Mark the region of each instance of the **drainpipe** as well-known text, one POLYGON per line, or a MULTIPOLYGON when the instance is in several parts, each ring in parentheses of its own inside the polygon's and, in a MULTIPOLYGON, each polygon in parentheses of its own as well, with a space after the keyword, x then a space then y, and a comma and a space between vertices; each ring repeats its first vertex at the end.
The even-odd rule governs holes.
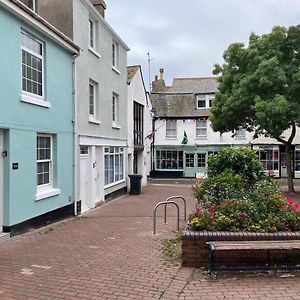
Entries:
POLYGON ((77 94, 76 73, 76 59, 81 54, 79 53, 80 54, 76 54, 73 56, 72 67, 72 90, 73 112, 73 149, 74 153, 73 162, 73 183, 74 189, 73 193, 74 205, 74 216, 78 215, 77 206, 77 180, 78 152, 78 145, 77 124, 77 94))

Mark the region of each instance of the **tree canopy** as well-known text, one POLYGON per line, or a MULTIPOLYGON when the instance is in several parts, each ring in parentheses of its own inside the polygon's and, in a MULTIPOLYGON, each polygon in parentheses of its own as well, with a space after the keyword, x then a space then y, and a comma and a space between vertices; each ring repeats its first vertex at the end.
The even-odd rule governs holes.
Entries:
POLYGON ((274 27, 271 33, 260 36, 252 33, 249 38, 248 47, 241 43, 232 43, 224 53, 224 65, 215 65, 213 74, 219 75, 219 86, 211 110, 212 114, 211 118, 213 130, 223 132, 236 130, 242 127, 250 131, 256 131, 254 136, 262 135, 274 138, 285 145, 288 152, 296 132, 296 128, 300 123, 300 27, 274 27), (288 136, 282 135, 287 129, 291 129, 288 136))

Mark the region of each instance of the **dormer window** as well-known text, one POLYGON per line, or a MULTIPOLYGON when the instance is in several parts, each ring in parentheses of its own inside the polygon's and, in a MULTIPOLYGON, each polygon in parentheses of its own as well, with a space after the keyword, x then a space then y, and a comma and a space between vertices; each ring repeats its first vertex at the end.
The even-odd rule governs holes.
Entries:
POLYGON ((211 108, 214 97, 213 95, 196 95, 196 105, 197 109, 207 109, 211 108))

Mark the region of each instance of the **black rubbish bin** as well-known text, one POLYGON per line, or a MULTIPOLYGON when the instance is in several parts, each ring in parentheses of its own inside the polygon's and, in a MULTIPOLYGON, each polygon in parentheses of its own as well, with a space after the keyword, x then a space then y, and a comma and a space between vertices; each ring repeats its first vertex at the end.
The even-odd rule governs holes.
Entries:
POLYGON ((128 175, 130 179, 130 190, 129 194, 132 195, 139 195, 141 192, 141 183, 142 175, 134 174, 130 175, 128 175))

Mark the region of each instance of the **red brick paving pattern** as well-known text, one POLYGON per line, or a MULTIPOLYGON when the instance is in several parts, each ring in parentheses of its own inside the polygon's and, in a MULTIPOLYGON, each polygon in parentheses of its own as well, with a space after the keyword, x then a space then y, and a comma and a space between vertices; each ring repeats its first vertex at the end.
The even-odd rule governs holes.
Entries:
POLYGON ((158 210, 157 236, 152 236, 152 214, 155 204, 172 195, 184 195, 189 201, 189 208, 193 207, 192 192, 190 186, 161 186, 153 185, 143 189, 143 193, 138 196, 126 196, 102 206, 75 220, 64 221, 21 236, 18 236, 0 244, 0 299, 46 299, 123 299, 129 300, 136 299, 147 300, 160 299, 164 300, 183 299, 300 299, 300 277, 281 278, 275 275, 270 276, 256 275, 247 276, 221 275, 216 282, 210 281, 206 273, 198 269, 181 268, 166 262, 162 255, 162 245, 164 240, 175 235, 173 231, 175 227, 175 211, 172 207, 168 211, 171 216, 168 220, 168 225, 162 225, 162 209, 158 210))

